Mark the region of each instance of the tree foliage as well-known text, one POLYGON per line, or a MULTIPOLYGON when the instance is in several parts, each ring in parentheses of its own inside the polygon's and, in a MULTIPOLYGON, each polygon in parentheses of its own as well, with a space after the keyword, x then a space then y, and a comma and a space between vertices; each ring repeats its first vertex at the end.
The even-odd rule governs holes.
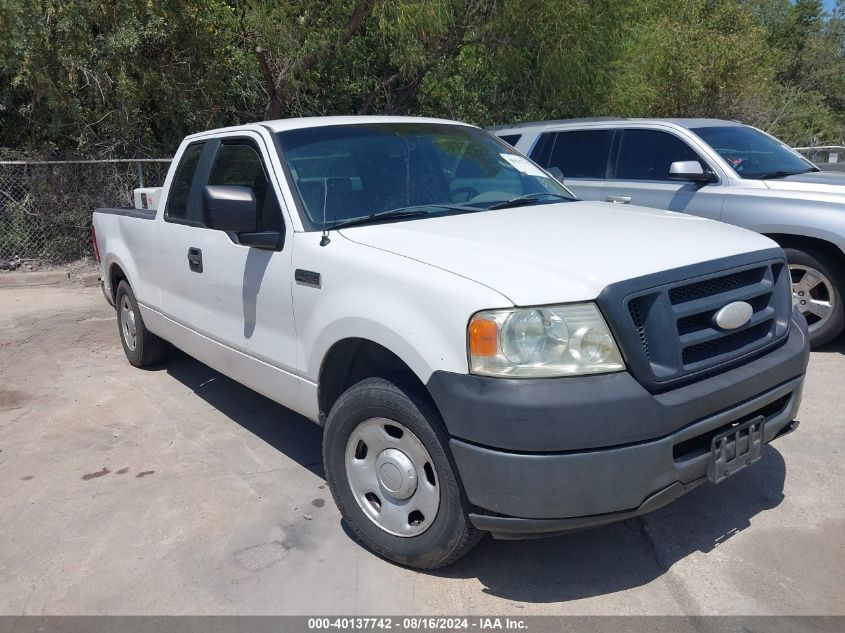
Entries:
POLYGON ((482 125, 537 119, 603 115, 636 116, 702 116, 741 119, 797 144, 842 142, 845 135, 845 0, 839 0, 831 16, 817 0, 542 0, 64 0, 3 0, 0 10, 0 147, 45 155, 168 155, 185 133, 264 118, 333 114, 418 114, 460 119, 482 125))

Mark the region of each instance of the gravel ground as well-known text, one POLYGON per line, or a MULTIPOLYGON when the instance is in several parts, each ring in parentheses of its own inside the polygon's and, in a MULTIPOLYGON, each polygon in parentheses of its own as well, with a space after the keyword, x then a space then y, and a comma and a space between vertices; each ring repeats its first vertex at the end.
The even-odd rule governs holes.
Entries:
POLYGON ((384 562, 359 546, 347 533, 323 481, 318 427, 178 352, 167 364, 148 372, 125 363, 112 312, 96 287, 0 288, 0 584, 0 614, 658 614, 845 614, 845 345, 812 354, 798 430, 767 448, 762 461, 718 486, 702 486, 679 501, 642 518, 554 539, 522 542, 485 541, 460 563, 436 573, 416 573, 384 562))

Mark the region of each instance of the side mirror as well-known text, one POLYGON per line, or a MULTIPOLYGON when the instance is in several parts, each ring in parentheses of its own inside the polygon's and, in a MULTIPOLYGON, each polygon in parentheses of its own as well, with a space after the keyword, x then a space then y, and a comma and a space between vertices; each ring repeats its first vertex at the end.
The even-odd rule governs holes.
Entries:
POLYGON ((209 228, 223 231, 239 233, 247 233, 256 232, 258 227, 257 214, 257 207, 255 197, 251 189, 247 187, 222 185, 204 186, 203 195, 203 205, 204 223, 209 228))
POLYGON ((711 175, 705 172, 700 162, 695 160, 691 161, 678 161, 671 163, 669 171, 669 176, 671 179, 698 182, 706 182, 711 180, 711 175))
POLYGON ((554 166, 547 169, 548 173, 557 181, 562 184, 564 183, 564 175, 562 171, 559 167, 554 166))

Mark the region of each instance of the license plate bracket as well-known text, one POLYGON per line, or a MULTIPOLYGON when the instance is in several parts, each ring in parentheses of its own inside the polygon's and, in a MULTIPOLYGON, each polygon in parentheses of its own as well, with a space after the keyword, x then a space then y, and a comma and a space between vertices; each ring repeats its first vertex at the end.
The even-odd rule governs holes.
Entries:
POLYGON ((754 463, 762 457, 764 417, 758 416, 715 436, 712 440, 710 458, 708 466, 708 479, 712 482, 717 484, 749 465, 754 463))

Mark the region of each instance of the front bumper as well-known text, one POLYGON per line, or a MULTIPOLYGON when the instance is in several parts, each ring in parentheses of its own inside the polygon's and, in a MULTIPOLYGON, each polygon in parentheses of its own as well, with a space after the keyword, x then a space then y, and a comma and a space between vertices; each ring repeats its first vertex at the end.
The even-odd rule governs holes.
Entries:
POLYGON ((452 437, 449 443, 469 500, 477 510, 469 516, 475 525, 500 537, 544 535, 610 522, 654 510, 705 482, 711 438, 733 423, 761 415, 765 416, 764 439, 766 443, 794 429, 809 354, 806 326, 800 315, 792 321, 788 340, 774 351, 731 370, 665 393, 651 394, 625 372, 600 376, 531 380, 511 380, 442 373, 434 374, 428 386, 452 437))

